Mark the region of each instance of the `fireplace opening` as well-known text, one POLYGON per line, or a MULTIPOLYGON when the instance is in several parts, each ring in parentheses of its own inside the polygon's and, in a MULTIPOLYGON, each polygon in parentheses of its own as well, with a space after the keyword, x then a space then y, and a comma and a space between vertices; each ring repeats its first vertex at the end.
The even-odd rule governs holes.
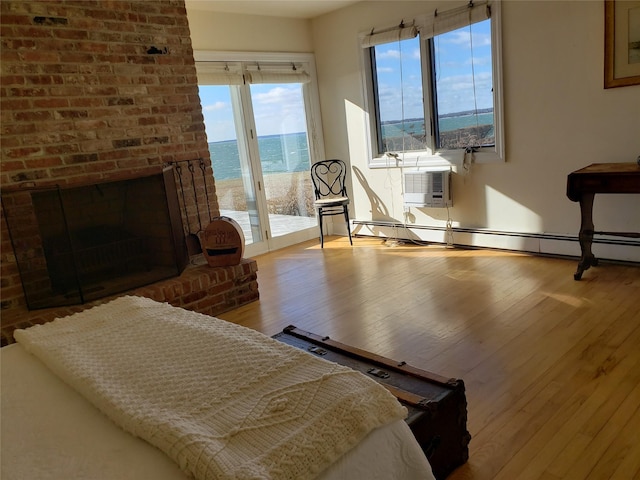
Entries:
POLYGON ((123 180, 72 187, 28 188, 2 193, 3 206, 28 308, 35 309, 83 303, 176 276, 181 273, 188 261, 176 189, 172 169, 168 168, 159 174, 123 180))
POLYGON ((77 277, 83 280, 80 284, 99 289, 103 288, 101 284, 115 278, 138 272, 148 272, 152 269, 148 237, 134 234, 127 229, 116 226, 101 225, 88 227, 69 232, 69 236, 63 235, 43 239, 44 251, 53 290, 65 294, 74 289, 77 277), (67 267, 71 264, 75 264, 74 270, 67 267))

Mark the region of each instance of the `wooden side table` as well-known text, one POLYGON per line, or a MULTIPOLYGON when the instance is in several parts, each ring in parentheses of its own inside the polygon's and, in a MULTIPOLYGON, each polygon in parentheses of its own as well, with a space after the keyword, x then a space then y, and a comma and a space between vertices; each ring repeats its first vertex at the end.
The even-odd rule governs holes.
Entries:
POLYGON ((636 163, 603 163, 601 164, 592 164, 569 174, 567 182, 567 195, 569 199, 580 203, 581 217, 581 223, 579 235, 579 241, 581 248, 581 256, 574 279, 580 280, 583 272, 593 266, 597 266, 598 260, 593 256, 591 248, 594 234, 598 234, 629 237, 634 238, 640 238, 640 232, 615 232, 595 231, 592 217, 594 197, 599 193, 640 193, 640 165, 636 163))

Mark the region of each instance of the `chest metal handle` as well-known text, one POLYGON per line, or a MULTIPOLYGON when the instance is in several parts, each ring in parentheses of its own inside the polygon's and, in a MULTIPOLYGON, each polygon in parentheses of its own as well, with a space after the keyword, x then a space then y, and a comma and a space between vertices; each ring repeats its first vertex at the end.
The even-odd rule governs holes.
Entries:
POLYGON ((384 379, 389 378, 390 374, 386 372, 377 368, 371 368, 366 372, 376 377, 384 379))

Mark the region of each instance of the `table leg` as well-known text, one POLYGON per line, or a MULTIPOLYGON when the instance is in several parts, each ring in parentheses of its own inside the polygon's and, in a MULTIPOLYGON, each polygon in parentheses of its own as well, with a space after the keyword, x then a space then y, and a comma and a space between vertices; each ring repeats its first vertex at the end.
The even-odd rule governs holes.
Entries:
POLYGON ((594 231, 594 226, 592 218, 593 204, 595 194, 583 194, 580 199, 581 219, 581 225, 579 235, 579 241, 581 248, 581 256, 576 273, 574 275, 574 280, 580 280, 583 272, 593 266, 597 266, 598 262, 592 253, 591 249, 594 231))

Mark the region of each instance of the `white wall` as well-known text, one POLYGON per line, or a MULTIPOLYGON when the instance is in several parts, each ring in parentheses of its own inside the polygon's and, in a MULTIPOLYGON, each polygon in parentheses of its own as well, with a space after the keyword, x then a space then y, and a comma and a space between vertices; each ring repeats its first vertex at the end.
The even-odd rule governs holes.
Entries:
MULTIPOLYGON (((579 206, 566 198, 566 178, 570 172, 592 163, 634 161, 640 153, 640 85, 604 90, 603 85, 604 6, 601 1, 507 1, 502 3, 506 163, 472 165, 469 174, 454 174, 453 192, 454 204, 449 213, 454 226, 530 234, 553 234, 576 237, 579 227, 579 206)), ((447 8, 467 2, 370 0, 321 16, 311 21, 206 12, 188 11, 194 50, 315 52, 317 66, 326 154, 330 158, 342 158, 351 162, 353 202, 352 217, 358 220, 387 220, 426 226, 443 227, 447 220, 447 210, 412 208, 406 218, 403 209, 399 168, 369 170, 366 139, 367 128, 358 34, 379 27, 394 25, 438 8, 447 8)), ((640 231, 640 195, 601 195, 596 197, 594 219, 597 230, 620 231, 640 231)), ((578 242, 561 242, 481 235, 455 234, 454 243, 481 245, 579 255, 578 242)), ((640 246, 624 247, 595 244, 593 253, 604 258, 640 260, 640 246)), ((433 240, 444 240, 443 234, 436 234, 433 240)))
POLYGON ((188 8, 187 14, 191 33, 193 50, 260 52, 313 52, 313 46, 309 20, 223 13, 188 8))
MULTIPOLYGON (((502 5, 506 163, 472 165, 468 175, 455 174, 453 184, 454 206, 449 212, 454 226, 536 234, 547 233, 576 236, 579 228, 579 205, 566 198, 566 179, 570 172, 592 163, 615 162, 634 162, 640 153, 640 85, 607 90, 603 89, 604 15, 603 1, 505 1, 502 5)), ((443 227, 447 219, 447 210, 412 208, 406 220, 403 211, 399 169, 369 170, 365 138, 366 122, 361 74, 361 53, 357 39, 359 32, 410 21, 413 16, 455 6, 456 2, 366 1, 313 20, 312 25, 323 115, 327 156, 350 159, 353 173, 360 172, 365 180, 353 176, 354 218, 361 220, 390 220, 443 227)), ((640 195, 602 195, 596 197, 594 218, 597 231, 640 231, 640 195)), ((514 245, 495 245, 556 253, 579 254, 579 245, 573 241, 564 245, 534 245, 529 241, 518 240, 514 245)), ((640 247, 614 247, 594 245, 594 254, 609 258, 640 260, 640 247)), ((456 243, 473 243, 471 237, 459 234, 456 243)))

